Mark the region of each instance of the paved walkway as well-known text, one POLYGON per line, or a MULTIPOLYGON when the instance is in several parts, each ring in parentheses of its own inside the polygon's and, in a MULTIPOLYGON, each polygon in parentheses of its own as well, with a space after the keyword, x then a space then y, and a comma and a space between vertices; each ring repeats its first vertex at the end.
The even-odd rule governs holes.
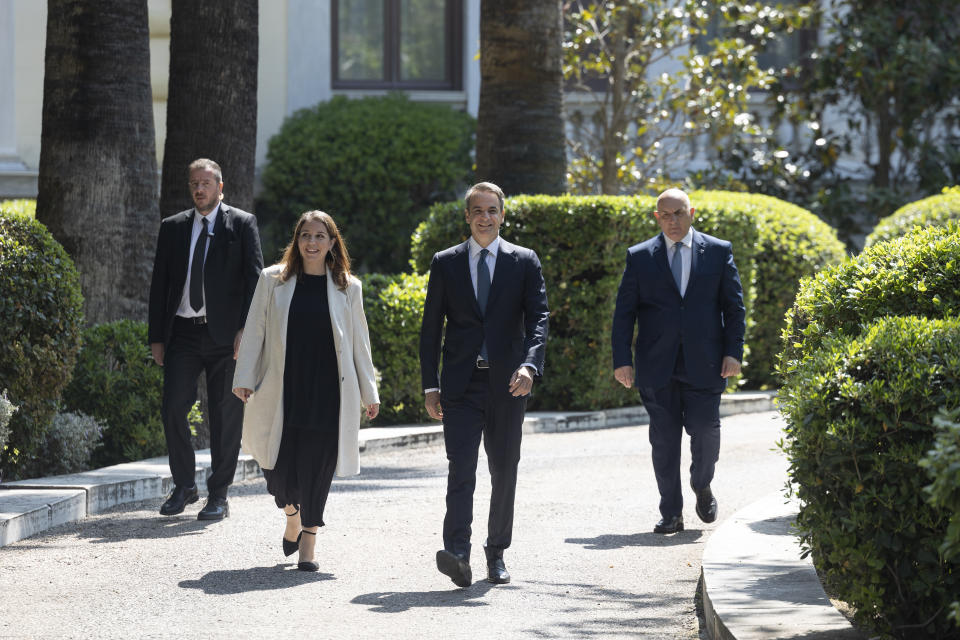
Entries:
MULTIPOLYGON (((833 609, 820 587, 809 560, 801 561, 798 546, 788 527, 797 509, 776 493, 723 520, 709 538, 702 560, 706 627, 712 638, 841 638, 856 637, 842 616, 833 609)), ((61 524, 76 521, 119 505, 162 497, 172 488, 165 457, 71 475, 0 484, 0 547, 61 524)), ((551 413, 531 413, 524 425, 525 432, 565 432, 646 423, 644 409, 637 407, 601 412, 551 413)), ((443 437, 439 425, 363 429, 361 449, 368 452, 436 443, 443 437)), ((741 393, 724 396, 723 409, 724 415, 771 410, 770 395, 741 393)), ((259 467, 247 456, 238 467, 237 482, 259 477, 259 467)), ((198 482, 203 482, 210 455, 198 454, 198 482)))

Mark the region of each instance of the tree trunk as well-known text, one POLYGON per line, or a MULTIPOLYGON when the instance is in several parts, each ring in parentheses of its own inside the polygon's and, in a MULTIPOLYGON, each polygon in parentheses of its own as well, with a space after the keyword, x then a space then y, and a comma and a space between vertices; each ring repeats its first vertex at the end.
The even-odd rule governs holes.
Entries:
POLYGON ((168 216, 193 206, 187 186, 189 163, 198 158, 208 158, 220 163, 223 173, 225 203, 250 211, 253 207, 257 120, 258 35, 258 0, 232 0, 228 2, 198 2, 194 0, 172 0, 170 62, 167 113, 167 132, 164 151, 160 205, 160 215, 168 216))
POLYGON ((91 325, 123 318, 145 320, 154 242, 157 229, 157 173, 150 73, 148 13, 147 0, 48 0, 48 5, 37 217, 66 248, 80 272, 86 322, 91 325))
POLYGON ((477 133, 477 178, 497 183, 509 196, 523 193, 560 194, 565 191, 566 157, 563 110, 562 47, 562 13, 560 0, 483 0, 481 4, 481 81, 477 133))
POLYGON ((626 134, 629 123, 626 111, 626 61, 627 47, 624 29, 619 28, 612 31, 610 35, 613 52, 613 56, 610 82, 611 102, 611 112, 608 120, 609 126, 604 133, 601 174, 601 193, 605 195, 618 195, 621 191, 621 182, 619 174, 618 156, 623 149, 626 134))

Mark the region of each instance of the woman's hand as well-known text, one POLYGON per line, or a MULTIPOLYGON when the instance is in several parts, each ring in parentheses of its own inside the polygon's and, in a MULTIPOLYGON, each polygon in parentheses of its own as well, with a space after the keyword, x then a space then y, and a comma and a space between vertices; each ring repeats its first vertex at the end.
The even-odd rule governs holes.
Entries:
POLYGON ((368 419, 372 420, 378 415, 379 411, 379 405, 377 402, 366 407, 365 413, 368 419))
POLYGON ((253 395, 253 390, 246 388, 235 388, 231 391, 242 401, 246 403, 249 398, 253 395))

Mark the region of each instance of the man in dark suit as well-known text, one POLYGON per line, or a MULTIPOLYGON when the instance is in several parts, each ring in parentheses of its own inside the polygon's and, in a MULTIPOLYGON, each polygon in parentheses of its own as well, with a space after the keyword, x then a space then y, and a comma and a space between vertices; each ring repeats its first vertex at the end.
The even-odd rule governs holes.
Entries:
POLYGON ((534 377, 542 375, 548 319, 547 300, 540 262, 534 251, 511 244, 498 236, 504 217, 504 194, 495 184, 479 183, 467 191, 465 216, 472 235, 466 242, 437 253, 432 260, 419 342, 422 382, 426 395, 426 409, 433 419, 443 420, 445 444, 449 464, 443 536, 444 549, 436 553, 437 568, 461 588, 472 584, 470 564, 472 510, 479 446, 482 437, 490 471, 492 488, 485 551, 490 583, 509 583, 502 552, 511 544, 515 494, 524 412, 534 377), (443 358, 442 373, 438 376, 442 346, 443 358))
POLYGON ((696 513, 703 522, 713 522, 719 507, 710 487, 719 453, 720 441, 719 403, 728 377, 740 374, 745 326, 745 313, 741 285, 730 243, 693 230, 694 212, 686 193, 678 189, 669 189, 659 196, 655 215, 662 233, 629 249, 617 297, 612 332, 614 378, 628 388, 636 384, 650 418, 649 432, 654 468, 660 496, 661 519, 653 529, 658 533, 672 533, 683 530, 683 501, 680 474, 681 439, 684 428, 689 435, 692 459, 690 483, 696 498, 696 513), (635 345, 636 373, 630 348, 635 326, 638 330, 635 345))
POLYGON ((202 370, 206 373, 210 428, 211 474, 207 480, 208 500, 198 515, 199 520, 219 520, 229 515, 227 491, 234 478, 240 446, 243 404, 231 391, 235 359, 248 309, 263 265, 258 229, 254 216, 222 202, 222 171, 215 161, 200 158, 189 165, 189 186, 195 207, 164 219, 160 226, 149 300, 149 339, 154 360, 164 368, 162 414, 174 489, 159 511, 163 515, 177 515, 199 498, 195 477, 195 458, 186 416, 196 400, 197 381, 202 370))

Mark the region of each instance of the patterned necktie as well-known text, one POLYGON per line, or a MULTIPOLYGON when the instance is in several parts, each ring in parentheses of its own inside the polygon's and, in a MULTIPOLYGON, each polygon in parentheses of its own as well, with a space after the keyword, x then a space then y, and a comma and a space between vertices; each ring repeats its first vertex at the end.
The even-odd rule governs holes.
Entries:
POLYGON ((674 244, 674 254, 671 263, 671 268, 678 290, 682 291, 682 258, 681 253, 682 243, 678 242, 674 244))
POLYGON ((203 306, 203 275, 205 251, 208 234, 208 220, 204 216, 201 221, 202 225, 202 229, 195 245, 191 266, 191 274, 189 286, 189 290, 190 306, 198 313, 203 306))
MULTIPOLYGON (((490 280, 489 268, 486 262, 486 256, 490 253, 486 248, 480 250, 480 255, 477 267, 477 300, 482 314, 485 314, 491 283, 490 280)), ((487 351, 485 338, 481 346, 480 355, 482 359, 487 360, 487 351)))

